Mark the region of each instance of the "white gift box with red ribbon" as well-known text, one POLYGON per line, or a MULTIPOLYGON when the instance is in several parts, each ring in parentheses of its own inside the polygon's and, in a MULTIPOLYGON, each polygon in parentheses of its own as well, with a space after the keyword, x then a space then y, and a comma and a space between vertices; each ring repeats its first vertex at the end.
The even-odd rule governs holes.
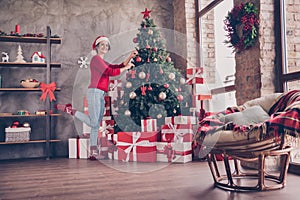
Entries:
POLYGON ((118 132, 117 134, 117 138, 116 142, 117 150, 114 154, 114 159, 117 160, 121 160, 126 162, 130 161, 145 162, 156 162, 156 152, 157 132, 118 132))
POLYGON ((170 124, 166 125, 162 125, 161 128, 161 142, 172 142, 179 143, 188 142, 192 142, 193 138, 193 128, 192 124, 178 124, 176 125, 170 124))
POLYGON ((190 142, 178 143, 170 142, 172 143, 166 142, 157 142, 157 161, 160 162, 165 162, 180 163, 184 163, 191 162, 192 160, 192 143, 190 142))
POLYGON ((141 128, 142 132, 149 132, 156 131, 158 130, 157 123, 157 119, 142 119, 141 122, 141 128))
POLYGON ((89 157, 89 148, 90 150, 89 141, 91 139, 87 138, 69 138, 68 143, 69 154, 69 158, 73 158, 86 159, 89 157))
POLYGON ((193 116, 174 116, 172 117, 165 117, 165 124, 196 124, 197 122, 197 118, 193 116))

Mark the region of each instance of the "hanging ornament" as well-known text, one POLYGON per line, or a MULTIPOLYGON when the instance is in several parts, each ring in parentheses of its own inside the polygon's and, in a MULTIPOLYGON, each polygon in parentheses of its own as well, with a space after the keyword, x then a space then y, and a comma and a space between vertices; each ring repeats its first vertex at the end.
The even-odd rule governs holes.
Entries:
POLYGON ((175 114, 178 112, 174 109, 173 112, 175 114))
POLYGON ((131 88, 132 87, 132 83, 131 82, 127 82, 125 85, 126 88, 131 88))
POLYGON ((148 82, 150 77, 150 73, 148 72, 146 75, 146 81, 148 82))
POLYGON ((166 62, 171 62, 171 60, 172 62, 171 57, 167 57, 166 60, 166 62))
POLYGON ((167 90, 169 88, 169 84, 165 83, 167 84, 164 84, 164 86, 167 90))
POLYGON ((170 73, 168 77, 169 77, 170 80, 174 80, 175 78, 175 74, 174 73, 170 73))
POLYGON ((175 92, 178 92, 178 88, 175 88, 175 92))
POLYGON ((151 29, 149 29, 148 32, 149 35, 152 35, 153 34, 153 30, 151 29))
POLYGON ((160 92, 159 95, 159 99, 161 100, 165 100, 167 96, 165 92, 160 92))
POLYGON ((121 100, 120 103, 120 105, 123 105, 124 104, 124 100, 121 100))
POLYGON ((156 62, 157 62, 157 58, 154 58, 153 61, 156 62))
POLYGON ((137 37, 133 38, 133 43, 137 43, 138 41, 137 37))
POLYGON ((80 64, 80 68, 88 68, 88 58, 85 56, 81 57, 80 58, 78 61, 78 64, 80 64))
POLYGON ((147 48, 145 49, 150 49, 151 48, 149 44, 148 43, 145 47, 147 48))
POLYGON ((131 92, 129 95, 130 99, 132 99, 136 98, 136 93, 135 92, 131 92))
POLYGON ((130 70, 129 73, 131 74, 131 78, 135 78, 136 70, 130 70))
POLYGON ((150 58, 148 56, 147 60, 148 64, 150 62, 150 58))
POLYGON ((163 74, 163 71, 160 65, 160 69, 159 73, 162 74, 163 74))
POLYGON ((180 92, 183 90, 179 87, 178 90, 180 92))
POLYGON ((138 75, 138 76, 140 79, 144 79, 146 76, 145 72, 140 72, 138 75))
POLYGON ((140 62, 142 61, 142 58, 139 56, 138 55, 135 59, 135 61, 139 63, 140 62))
POLYGON ((178 95, 177 98, 177 100, 181 102, 182 100, 183 102, 183 96, 182 95, 178 95))
POLYGON ((147 87, 143 85, 141 88, 140 88, 142 93, 141 93, 144 97, 146 94, 147 87))
POLYGON ((158 114, 157 117, 158 119, 162 118, 162 114, 158 114))
POLYGON ((153 89, 150 84, 148 87, 148 91, 152 91, 153 89))
POLYGON ((153 47, 153 51, 156 52, 157 51, 157 47, 153 47))
POLYGON ((182 85, 186 83, 186 80, 184 78, 180 78, 180 84, 182 84, 182 85))
POLYGON ((130 110, 127 110, 123 113, 127 116, 130 116, 131 114, 130 110))

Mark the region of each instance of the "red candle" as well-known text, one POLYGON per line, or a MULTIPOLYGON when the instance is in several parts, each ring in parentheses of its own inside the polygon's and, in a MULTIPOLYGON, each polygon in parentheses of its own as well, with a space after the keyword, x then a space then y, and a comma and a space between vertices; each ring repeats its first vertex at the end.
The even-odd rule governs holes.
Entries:
POLYGON ((20 34, 20 25, 16 25, 15 30, 16 33, 20 34))

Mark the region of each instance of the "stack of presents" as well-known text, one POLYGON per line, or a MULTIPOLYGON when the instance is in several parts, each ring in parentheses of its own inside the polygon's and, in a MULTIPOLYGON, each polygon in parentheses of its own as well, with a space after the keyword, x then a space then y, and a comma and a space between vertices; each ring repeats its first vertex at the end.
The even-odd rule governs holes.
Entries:
MULTIPOLYGON (((111 80, 110 90, 105 98, 105 113, 98 132, 98 142, 101 156, 107 159, 118 160, 128 162, 132 161, 137 162, 159 162, 186 163, 192 161, 193 157, 193 140, 195 128, 198 123, 198 119, 197 115, 201 109, 201 101, 211 98, 212 97, 208 93, 203 95, 203 87, 198 87, 199 85, 203 85, 203 79, 201 76, 203 72, 203 68, 187 68, 187 83, 190 85, 193 92, 193 103, 190 116, 180 116, 166 117, 164 124, 159 127, 158 128, 156 119, 147 119, 141 120, 141 132, 114 132, 114 128, 115 122, 112 117, 116 114, 116 108, 111 106, 113 102, 122 92, 122 82, 119 80, 111 80)), ((69 138, 69 158, 74 158, 87 159, 89 155, 89 138, 78 138, 69 138)), ((83 132, 87 135, 86 133, 90 133, 90 129, 87 125, 83 124, 83 132)), ((86 99, 84 99, 84 108, 86 113, 88 113, 86 99)))

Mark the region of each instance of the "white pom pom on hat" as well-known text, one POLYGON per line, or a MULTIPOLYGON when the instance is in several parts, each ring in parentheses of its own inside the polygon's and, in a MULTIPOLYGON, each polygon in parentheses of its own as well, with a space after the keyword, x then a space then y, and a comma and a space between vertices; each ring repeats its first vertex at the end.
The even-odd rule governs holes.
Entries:
POLYGON ((94 41, 92 45, 92 49, 95 50, 96 47, 100 42, 105 41, 109 44, 109 50, 110 48, 110 44, 111 46, 109 39, 105 36, 98 36, 94 41))

